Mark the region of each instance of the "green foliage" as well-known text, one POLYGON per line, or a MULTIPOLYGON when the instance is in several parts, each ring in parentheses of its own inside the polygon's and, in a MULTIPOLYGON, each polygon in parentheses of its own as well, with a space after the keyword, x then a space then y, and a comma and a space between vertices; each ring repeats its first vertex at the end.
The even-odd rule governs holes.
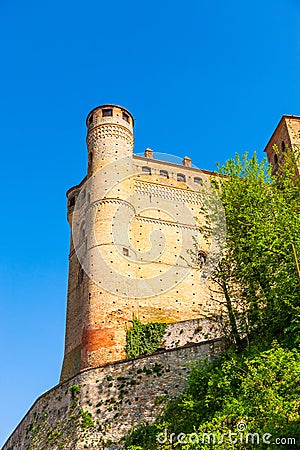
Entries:
MULTIPOLYGON (((225 210, 227 229, 227 239, 225 255, 213 275, 214 281, 219 285, 224 297, 224 306, 227 311, 228 323, 233 341, 236 345, 241 336, 247 334, 249 339, 254 335, 259 335, 271 342, 275 336, 286 334, 287 340, 291 338, 289 326, 293 320, 293 327, 300 326, 300 281, 298 277, 293 249, 293 244, 297 254, 300 255, 300 217, 299 213, 300 179, 295 176, 295 169, 293 158, 286 154, 278 174, 272 176, 265 162, 259 162, 255 154, 251 159, 246 152, 242 157, 236 155, 235 159, 231 159, 219 170, 224 177, 219 181, 220 195, 225 210)), ((290 346, 295 345, 290 340, 290 346)))
POLYGON ((126 353, 129 358, 138 356, 143 355, 147 355, 152 353, 156 351, 159 347, 166 328, 166 323, 157 323, 151 322, 144 324, 137 318, 133 317, 132 323, 132 327, 126 331, 126 353))
POLYGON ((80 393, 81 387, 78 385, 73 385, 69 387, 69 390, 71 394, 71 397, 74 401, 80 393))
MULTIPOLYGON (((164 414, 155 424, 137 429, 130 435, 124 448, 128 450, 140 445, 142 450, 166 449, 177 448, 178 444, 170 444, 169 440, 164 444, 158 444, 157 435, 167 429, 168 438, 172 432, 177 436, 181 433, 186 433, 186 444, 178 446, 187 450, 212 448, 201 444, 189 444, 189 435, 196 432, 200 438, 205 433, 214 433, 218 442, 222 433, 239 433, 238 428, 241 422, 245 423, 247 427, 243 435, 245 440, 247 433, 258 433, 261 437, 266 433, 272 434, 272 442, 278 437, 294 437, 300 444, 300 429, 299 425, 300 417, 300 354, 295 349, 288 350, 275 343, 271 349, 261 352, 254 348, 251 353, 239 355, 231 352, 226 354, 212 364, 200 365, 195 366, 190 376, 188 388, 177 401, 172 403, 164 414)), ((221 443, 215 443, 213 448, 220 449, 241 449, 250 448, 245 445, 245 441, 234 445, 228 440, 221 443)), ((254 448, 267 448, 259 445, 254 448)))
POLYGON ((80 408, 79 411, 79 413, 81 417, 81 426, 84 430, 86 428, 94 427, 94 423, 92 418, 92 414, 89 412, 82 409, 84 408, 80 408))

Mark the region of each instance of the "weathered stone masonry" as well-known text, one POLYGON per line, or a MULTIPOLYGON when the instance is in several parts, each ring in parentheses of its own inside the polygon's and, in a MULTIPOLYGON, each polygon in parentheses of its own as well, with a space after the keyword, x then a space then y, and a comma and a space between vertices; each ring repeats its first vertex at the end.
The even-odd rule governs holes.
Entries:
POLYGON ((144 422, 152 423, 157 415, 161 410, 166 400, 176 397, 187 386, 187 377, 194 362, 208 358, 213 359, 221 349, 221 340, 216 340, 156 353, 152 355, 114 363, 98 368, 88 369, 52 389, 44 394, 37 400, 1 450, 19 450, 40 449, 49 450, 66 449, 74 450, 88 448, 107 449, 111 450, 121 448, 120 439, 129 432, 132 427, 144 422), (70 387, 75 386, 72 398, 70 387))

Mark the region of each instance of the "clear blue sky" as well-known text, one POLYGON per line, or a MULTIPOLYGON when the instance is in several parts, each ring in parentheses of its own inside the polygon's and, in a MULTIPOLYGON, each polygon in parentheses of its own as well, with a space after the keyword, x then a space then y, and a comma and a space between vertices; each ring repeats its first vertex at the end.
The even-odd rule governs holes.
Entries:
POLYGON ((85 176, 86 162, 85 137, 85 119, 88 112, 101 103, 116 103, 127 107, 136 118, 136 152, 141 152, 148 146, 159 152, 190 156, 197 167, 214 170, 216 161, 223 162, 237 151, 259 151, 259 156, 282 114, 300 114, 300 8, 298 0, 206 1, 106 1, 92 0, 88 2, 64 0, 40 1, 0 0, 0 93, 1 103, 0 116, 2 215, 0 226, 1 253, 0 258, 0 336, 1 340, 0 405, 0 445, 15 427, 37 396, 57 383, 63 355, 69 234, 66 218, 65 191, 85 176))

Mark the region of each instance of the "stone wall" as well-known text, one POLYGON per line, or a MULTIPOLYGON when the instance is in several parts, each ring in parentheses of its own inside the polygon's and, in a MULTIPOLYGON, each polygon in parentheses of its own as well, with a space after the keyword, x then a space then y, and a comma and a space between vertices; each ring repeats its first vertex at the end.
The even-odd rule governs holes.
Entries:
POLYGON ((92 369, 85 370, 74 377, 55 387, 41 396, 35 403, 8 440, 2 450, 36 450, 77 449, 92 448, 113 450, 121 448, 120 439, 129 432, 131 428, 140 423, 152 423, 163 408, 166 401, 177 396, 187 386, 187 377, 193 363, 206 358, 213 359, 221 349, 221 340, 212 340, 175 349, 158 352, 152 355, 119 362, 92 369))
POLYGON ((162 341, 160 345, 162 349, 170 349, 187 345, 192 344, 202 343, 207 340, 211 340, 223 337, 221 328, 218 324, 206 319, 195 319, 185 321, 172 323, 167 325, 162 341))

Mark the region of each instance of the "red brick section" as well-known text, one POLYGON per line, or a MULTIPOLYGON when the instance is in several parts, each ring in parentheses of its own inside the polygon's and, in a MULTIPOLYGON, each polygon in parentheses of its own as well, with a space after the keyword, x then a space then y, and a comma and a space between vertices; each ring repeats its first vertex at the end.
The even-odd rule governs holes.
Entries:
POLYGON ((115 332, 110 328, 96 328, 92 329, 84 329, 82 339, 82 352, 91 352, 99 349, 100 348, 105 348, 114 346, 115 336, 115 332))

